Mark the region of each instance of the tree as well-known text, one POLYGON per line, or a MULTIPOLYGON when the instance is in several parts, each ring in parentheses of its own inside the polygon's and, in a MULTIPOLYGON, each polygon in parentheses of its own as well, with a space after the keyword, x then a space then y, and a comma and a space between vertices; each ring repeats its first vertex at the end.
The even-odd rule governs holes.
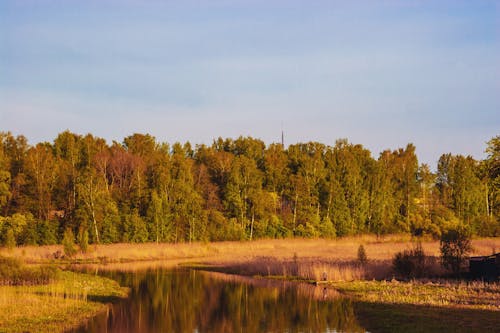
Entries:
POLYGON ((206 228, 204 224, 205 220, 202 211, 203 203, 201 195, 197 192, 194 184, 193 171, 193 166, 194 162, 186 153, 186 148, 177 143, 172 146, 172 153, 169 171, 169 181, 167 187, 168 194, 167 199, 168 209, 171 215, 174 229, 174 241, 192 241, 202 239, 206 228))
POLYGON ((446 154, 441 156, 438 165, 437 186, 440 192, 441 201, 445 206, 453 211, 457 217, 463 221, 468 225, 477 217, 485 214, 488 210, 488 201, 485 199, 488 194, 484 185, 479 177, 480 173, 480 165, 470 156, 466 157, 459 155, 446 154))
POLYGON ((51 145, 48 143, 40 143, 28 150, 25 165, 27 179, 28 195, 31 200, 32 205, 31 206, 33 214, 39 219, 49 220, 50 216, 50 212, 53 208, 53 191, 56 181, 57 170, 58 166, 54 157, 51 145))
POLYGON ((54 141, 53 148, 57 166, 57 178, 53 193, 54 202, 56 209, 64 211, 64 218, 67 227, 74 227, 74 215, 77 203, 77 187, 80 170, 82 166, 82 136, 66 131, 57 136, 54 141))
POLYGON ((247 237, 252 238, 256 212, 258 210, 259 198, 261 194, 262 178, 262 173, 257 167, 255 161, 245 156, 237 156, 233 161, 231 170, 226 188, 224 204, 231 217, 237 218, 242 227, 245 229, 249 228, 247 237))
POLYGON ((358 248, 357 255, 358 262, 363 265, 366 264, 367 260, 367 256, 366 251, 363 245, 361 243, 358 248))
POLYGON ((418 161, 415 152, 415 146, 409 143, 405 149, 399 149, 393 152, 394 158, 393 163, 393 181, 395 185, 395 197, 399 210, 397 219, 398 227, 401 231, 409 231, 411 227, 411 219, 415 209, 415 200, 419 189, 417 180, 418 176, 418 161))
POLYGON ((11 197, 11 192, 10 190, 11 184, 10 163, 8 157, 4 151, 4 140, 5 134, 0 132, 0 215, 4 209, 9 201, 11 197))
POLYGON ((459 226, 443 233, 441 237, 440 243, 441 259, 443 267, 452 271, 456 275, 460 275, 461 269, 463 264, 466 260, 467 254, 472 250, 471 243, 471 234, 469 230, 463 226, 459 226))
POLYGON ((364 232, 366 228, 369 217, 369 187, 370 181, 367 175, 367 170, 372 160, 369 151, 365 149, 360 145, 352 145, 345 140, 338 140, 334 148, 334 153, 336 157, 338 168, 338 179, 344 193, 345 200, 349 209, 351 220, 351 224, 347 234, 354 234, 364 232))
POLYGON ((398 209, 396 199, 394 195, 396 190, 392 175, 394 171, 393 166, 394 156, 388 149, 380 154, 379 158, 372 169, 370 196, 370 214, 369 216, 370 230, 377 235, 397 231, 396 224, 396 218, 398 214, 398 209))
POLYGON ((308 142, 310 143, 291 145, 288 150, 289 167, 291 175, 286 194, 286 200, 290 203, 293 208, 293 214, 292 227, 295 231, 299 226, 303 226, 297 234, 301 236, 305 234, 318 235, 318 229, 321 219, 321 204, 319 198, 321 184, 324 180, 326 174, 324 158, 325 147, 323 144, 315 142, 308 142))
POLYGON ((486 168, 488 176, 487 208, 487 212, 490 217, 493 216, 500 220, 500 136, 496 136, 489 141, 486 149, 486 153, 488 154, 486 161, 485 159, 486 168))
MULTIPOLYGON (((27 139, 21 135, 14 137, 10 132, 0 134, 0 139, 4 155, 3 159, 3 163, 8 165, 9 176, 10 180, 8 198, 7 203, 4 207, 4 214, 9 215, 27 210, 27 203, 28 197, 25 185, 26 185, 26 176, 24 172, 24 169, 26 154, 28 147, 27 139)), ((4 185, 7 178, 7 174, 3 172, 4 185)), ((4 187, 4 195, 7 194, 4 187)))

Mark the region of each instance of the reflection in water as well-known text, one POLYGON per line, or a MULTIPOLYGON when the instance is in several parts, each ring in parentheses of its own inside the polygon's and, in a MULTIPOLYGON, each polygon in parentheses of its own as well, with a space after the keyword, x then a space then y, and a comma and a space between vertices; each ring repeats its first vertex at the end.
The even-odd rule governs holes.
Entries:
POLYGON ((131 287, 131 293, 128 299, 113 306, 110 311, 99 316, 76 332, 366 332, 356 321, 351 300, 338 297, 332 290, 301 284, 295 284, 237 277, 218 273, 209 273, 192 270, 176 271, 159 269, 154 271, 139 273, 113 273, 113 278, 118 280, 120 284, 131 287))

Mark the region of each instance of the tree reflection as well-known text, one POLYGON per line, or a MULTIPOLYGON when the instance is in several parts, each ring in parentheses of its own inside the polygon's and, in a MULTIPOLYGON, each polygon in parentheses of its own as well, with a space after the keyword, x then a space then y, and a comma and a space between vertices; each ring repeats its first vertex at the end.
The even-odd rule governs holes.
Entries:
POLYGON ((350 300, 336 296, 333 291, 313 286, 236 277, 217 273, 209 273, 192 270, 186 271, 156 270, 142 273, 112 273, 120 283, 131 287, 131 294, 127 300, 113 306, 109 312, 99 316, 77 331, 82 332, 264 332, 364 332, 357 322, 354 314, 353 305, 350 300))

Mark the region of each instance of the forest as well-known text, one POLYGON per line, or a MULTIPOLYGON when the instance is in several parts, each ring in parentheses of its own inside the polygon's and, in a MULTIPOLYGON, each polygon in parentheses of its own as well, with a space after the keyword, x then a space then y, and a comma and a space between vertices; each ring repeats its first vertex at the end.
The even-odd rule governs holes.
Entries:
POLYGON ((462 226, 479 236, 500 236, 500 135, 485 143, 486 159, 478 161, 469 156, 442 154, 433 173, 429 165, 419 164, 415 146, 410 143, 404 148, 382 151, 376 159, 364 146, 339 139, 333 147, 317 142, 299 143, 284 147, 280 142, 267 145, 262 141, 251 137, 232 139, 217 138, 211 145, 171 144, 159 142, 150 134, 134 134, 110 145, 103 138, 64 131, 52 141, 30 145, 23 135, 14 136, 9 132, 0 132, 0 244, 6 246, 59 244, 68 233, 79 242, 102 243, 129 242, 172 242, 250 240, 259 238, 318 237, 330 238, 362 234, 410 233, 416 236, 426 235, 437 238, 449 228, 462 226))

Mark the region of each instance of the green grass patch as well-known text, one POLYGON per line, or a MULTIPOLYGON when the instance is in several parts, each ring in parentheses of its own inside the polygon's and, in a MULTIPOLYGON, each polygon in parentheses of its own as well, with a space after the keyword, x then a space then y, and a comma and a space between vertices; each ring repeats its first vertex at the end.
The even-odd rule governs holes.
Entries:
POLYGON ((56 280, 46 285, 0 286, 0 332, 60 332, 75 327, 107 308, 106 303, 125 297, 127 293, 127 289, 120 287, 116 281, 93 275, 64 271, 59 271, 56 280))
POLYGON ((453 332, 457 333, 474 332, 498 332, 498 328, 500 323, 499 311, 456 308, 403 304, 370 303, 366 302, 355 302, 354 305, 356 316, 361 325, 371 332, 380 332, 397 333, 401 332, 412 333, 430 333, 453 332))

